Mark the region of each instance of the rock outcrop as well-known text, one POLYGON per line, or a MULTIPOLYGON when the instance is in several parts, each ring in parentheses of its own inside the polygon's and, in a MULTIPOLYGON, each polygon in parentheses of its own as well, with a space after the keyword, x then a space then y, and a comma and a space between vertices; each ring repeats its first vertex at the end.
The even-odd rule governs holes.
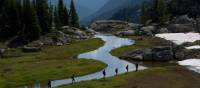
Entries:
POLYGON ((95 30, 96 31, 102 33, 107 33, 118 34, 116 33, 122 31, 125 32, 123 31, 133 30, 138 28, 140 28, 138 27, 142 25, 131 23, 126 22, 122 21, 110 20, 104 20, 100 21, 97 21, 91 24, 91 29, 95 30))
POLYGON ((194 23, 195 25, 195 20, 190 18, 186 15, 181 15, 183 16, 179 16, 174 18, 173 19, 171 22, 167 27, 168 30, 173 33, 190 32, 195 31, 195 27, 194 23))
POLYGON ((115 35, 120 36, 132 36, 136 33, 135 32, 134 30, 128 30, 126 31, 120 31, 115 34, 115 35))
POLYGON ((172 47, 164 46, 160 46, 158 47, 150 48, 137 50, 131 51, 127 53, 122 56, 121 57, 121 58, 137 60, 144 61, 167 61, 172 60, 173 56, 173 54, 171 48, 172 47))
POLYGON ((143 36, 144 35, 153 36, 153 35, 157 28, 154 26, 145 26, 140 29, 140 30, 143 36))
POLYGON ((169 24, 171 25, 167 26, 167 28, 170 32, 174 33, 178 33, 189 32, 195 31, 195 28, 193 24, 169 24))
MULTIPOLYGON (((63 45, 68 44, 74 39, 78 40, 91 38, 92 37, 96 34, 95 31, 89 30, 91 29, 83 30, 76 28, 67 26, 63 26, 60 30, 55 30, 54 28, 54 31, 45 35, 43 35, 40 37, 41 38, 35 41, 32 41, 32 42, 24 40, 22 37, 18 36, 15 37, 8 41, 7 44, 8 47, 16 47, 23 46, 28 44, 29 47, 41 47, 43 45, 56 45, 60 46, 63 45)), ((52 29, 53 31, 53 28, 52 29)))

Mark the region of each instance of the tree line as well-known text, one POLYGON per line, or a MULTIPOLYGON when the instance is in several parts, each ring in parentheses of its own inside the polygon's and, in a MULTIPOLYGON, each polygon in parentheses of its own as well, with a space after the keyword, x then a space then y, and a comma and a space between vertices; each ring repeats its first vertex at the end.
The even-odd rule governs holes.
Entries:
POLYGON ((0 0, 0 39, 1 41, 5 41, 17 36, 18 38, 19 36, 21 40, 26 40, 24 41, 28 42, 39 39, 41 35, 44 35, 50 32, 52 32, 52 27, 56 27, 56 29, 60 29, 63 26, 67 26, 78 27, 79 29, 79 18, 75 8, 74 1, 72 0, 71 1, 70 9, 69 10, 63 0, 59 0, 57 5, 56 6, 49 4, 48 0, 0 0))
POLYGON ((147 4, 145 3, 142 5, 141 10, 141 23, 145 23, 148 20, 152 20, 152 22, 156 23, 160 23, 161 25, 165 25, 167 21, 169 21, 174 18, 173 17, 187 14, 190 17, 195 19, 199 17, 200 17, 200 0, 170 0, 172 1, 164 0, 151 0, 152 2, 147 4))

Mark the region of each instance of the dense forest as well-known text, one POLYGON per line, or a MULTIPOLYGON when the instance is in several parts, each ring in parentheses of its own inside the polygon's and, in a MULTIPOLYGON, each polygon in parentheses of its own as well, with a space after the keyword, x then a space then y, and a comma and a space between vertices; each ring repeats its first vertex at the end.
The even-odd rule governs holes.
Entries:
POLYGON ((174 17, 182 15, 188 15, 190 17, 195 19, 199 17, 200 15, 200 1, 198 0, 152 0, 153 4, 150 8, 149 8, 148 4, 146 4, 142 5, 141 10, 141 22, 143 23, 147 20, 152 20, 152 22, 160 23, 162 24, 166 24, 164 23, 170 20, 174 17))
POLYGON ((61 28, 62 26, 66 26, 79 27, 79 19, 73 0, 71 0, 71 4, 69 9, 68 9, 63 0, 59 0, 58 5, 51 5, 51 3, 48 3, 48 0, 0 0, 0 39, 1 41, 5 41, 14 38, 15 38, 24 42, 22 43, 27 43, 37 39, 41 36, 53 31, 53 28, 57 30, 61 28))
MULTIPOLYGON (((71 2, 71 4, 69 10, 63 0, 58 0, 58 4, 57 5, 53 5, 46 0, 1 0, 0 3, 0 39, 1 41, 5 41, 16 37, 21 40, 25 43, 38 39, 41 35, 44 35, 52 31, 53 28, 60 29, 61 27, 66 25, 74 27, 80 27, 79 23, 79 19, 73 0, 71 2)), ((159 23, 162 25, 164 25, 169 21, 173 19, 173 17, 186 14, 190 17, 195 19, 199 17, 200 15, 200 1, 198 0, 149 0, 151 1, 146 1, 141 5, 137 5, 133 7, 122 8, 114 14, 112 16, 110 19, 118 20, 122 20, 134 22, 137 20, 143 24, 145 24, 146 21, 151 20, 151 22, 155 23, 159 23), (138 10, 140 10, 140 19, 139 17, 138 10)))

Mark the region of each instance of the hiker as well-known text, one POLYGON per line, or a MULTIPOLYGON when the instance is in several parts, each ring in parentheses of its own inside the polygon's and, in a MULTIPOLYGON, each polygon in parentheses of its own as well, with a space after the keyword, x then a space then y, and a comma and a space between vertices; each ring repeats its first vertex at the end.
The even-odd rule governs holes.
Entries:
POLYGON ((106 73, 105 68, 102 73, 103 73, 103 77, 105 78, 106 77, 106 73))
POLYGON ((116 77, 118 74, 118 68, 115 69, 116 77))
POLYGON ((139 64, 136 63, 135 65, 136 71, 135 69, 136 73, 138 70, 139 64))
POLYGON ((127 65, 126 67, 127 73, 129 70, 129 65, 127 65))
POLYGON ((71 76, 72 82, 72 84, 75 83, 75 75, 73 74, 72 78, 71 76))
POLYGON ((48 84, 48 88, 51 88, 51 81, 49 79, 48 84))

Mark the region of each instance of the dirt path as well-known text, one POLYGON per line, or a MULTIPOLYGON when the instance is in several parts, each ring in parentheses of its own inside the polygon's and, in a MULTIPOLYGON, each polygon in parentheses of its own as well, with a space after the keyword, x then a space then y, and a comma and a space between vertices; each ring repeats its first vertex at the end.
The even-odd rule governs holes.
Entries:
POLYGON ((200 88, 200 74, 198 74, 194 72, 188 70, 183 67, 178 66, 175 66, 171 67, 166 67, 168 71, 167 71, 164 73, 150 73, 146 74, 143 76, 135 78, 129 78, 127 79, 127 83, 121 86, 123 87, 120 88, 200 88))

